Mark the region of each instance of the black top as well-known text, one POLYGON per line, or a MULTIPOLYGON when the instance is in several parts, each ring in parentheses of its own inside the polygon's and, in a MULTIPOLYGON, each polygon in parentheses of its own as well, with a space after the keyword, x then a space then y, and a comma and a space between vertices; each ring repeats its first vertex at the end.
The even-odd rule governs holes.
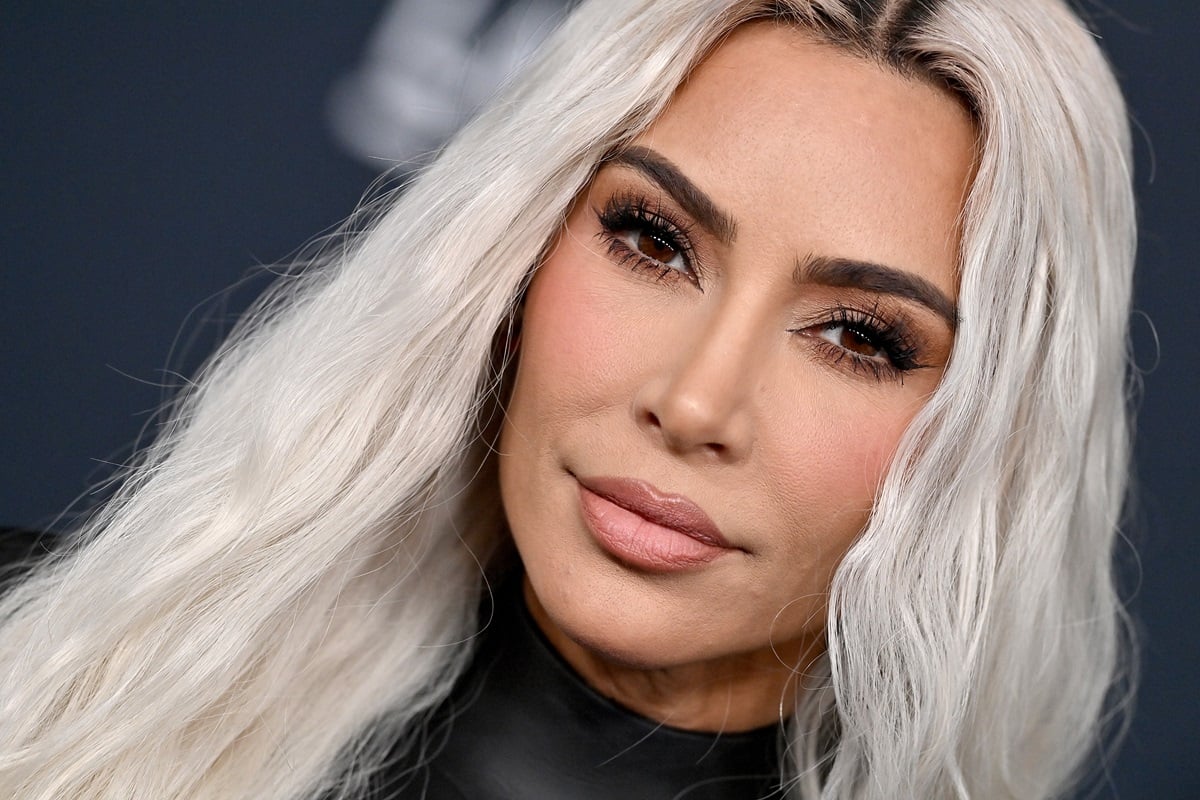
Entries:
POLYGON ((710 735, 667 727, 632 712, 591 690, 555 651, 532 620, 521 595, 519 581, 512 581, 497 598, 495 617, 486 630, 473 663, 443 707, 434 715, 425 752, 432 757, 414 770, 412 763, 397 765, 382 782, 386 789, 378 796, 392 800, 723 800, 784 797, 779 790, 780 726, 774 725, 742 733, 710 735))
MULTIPOLYGON (((402 758, 379 776, 363 798, 386 800, 774 800, 785 796, 779 789, 779 748, 782 727, 774 725, 743 733, 705 734, 667 727, 631 712, 588 687, 543 636, 525 606, 517 577, 496 593, 495 613, 480 641, 474 660, 448 699, 432 716, 422 751, 429 757, 419 765, 402 758)), ((0 527, 0 578, 18 576, 54 548, 57 537, 0 527)))

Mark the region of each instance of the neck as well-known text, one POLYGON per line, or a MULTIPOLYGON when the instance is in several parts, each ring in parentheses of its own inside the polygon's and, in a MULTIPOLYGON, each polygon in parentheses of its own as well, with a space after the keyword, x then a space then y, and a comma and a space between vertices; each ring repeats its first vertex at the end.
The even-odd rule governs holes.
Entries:
POLYGON ((792 714, 806 667, 824 652, 823 637, 815 636, 749 652, 736 653, 701 662, 650 668, 619 663, 575 642, 549 617, 526 578, 524 582, 524 597, 532 617, 555 650, 593 690, 637 714, 678 729, 706 732, 744 732, 783 721, 792 714))

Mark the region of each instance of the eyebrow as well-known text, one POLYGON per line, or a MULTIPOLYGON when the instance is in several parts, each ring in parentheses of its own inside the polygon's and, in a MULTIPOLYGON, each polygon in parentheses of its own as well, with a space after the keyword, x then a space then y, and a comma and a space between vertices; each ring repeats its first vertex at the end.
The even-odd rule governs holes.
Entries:
POLYGON ((841 288, 852 288, 874 293, 894 296, 913 301, 924 306, 944 319, 951 331, 956 330, 960 319, 956 303, 931 282, 910 272, 879 264, 851 259, 819 256, 810 256, 798 262, 793 273, 795 283, 815 283, 826 286, 841 288))
MULTIPOLYGON (((853 288, 873 293, 895 296, 923 305, 943 319, 952 331, 956 330, 960 319, 956 303, 931 282, 908 271, 865 261, 835 257, 809 256, 797 263, 792 277, 797 284, 812 283, 839 288, 853 288)), ((737 227, 734 217, 721 209, 673 163, 663 155, 647 147, 632 145, 615 152, 604 160, 608 163, 629 167, 642 173, 665 191, 700 225, 725 244, 731 244, 736 237, 737 227)))
POLYGON ((665 191, 699 224, 724 244, 731 244, 736 237, 737 227, 733 217, 721 209, 674 164, 664 156, 649 148, 634 145, 618 150, 607 159, 608 163, 630 167, 642 173, 665 191))

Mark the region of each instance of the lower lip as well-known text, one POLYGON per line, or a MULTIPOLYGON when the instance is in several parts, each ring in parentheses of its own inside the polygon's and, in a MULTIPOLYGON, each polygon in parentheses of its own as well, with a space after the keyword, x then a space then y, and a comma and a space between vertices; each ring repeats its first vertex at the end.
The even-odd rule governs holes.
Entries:
POLYGON ((623 563, 651 572, 677 572, 705 564, 732 550, 700 541, 680 531, 650 521, 590 491, 581 485, 579 491, 584 520, 593 536, 603 549, 623 563))

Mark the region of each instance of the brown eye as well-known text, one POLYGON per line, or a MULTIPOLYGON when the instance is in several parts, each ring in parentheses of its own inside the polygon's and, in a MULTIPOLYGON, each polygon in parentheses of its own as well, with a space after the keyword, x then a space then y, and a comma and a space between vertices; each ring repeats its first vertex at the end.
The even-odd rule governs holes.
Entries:
POLYGON ((882 355, 880 347, 867 335, 844 323, 827 325, 820 333, 821 338, 855 354, 869 358, 876 358, 882 355))
POLYGON ((669 264, 682 253, 668 242, 646 230, 637 232, 636 249, 647 256, 664 264, 669 264))
POLYGON ((843 365, 853 370, 877 379, 890 378, 900 379, 904 372, 924 367, 917 359, 919 348, 900 321, 882 319, 872 314, 851 309, 840 308, 833 310, 835 318, 788 331, 819 341, 818 352, 835 365, 843 365))
POLYGON ((847 326, 840 326, 842 331, 839 344, 849 350, 858 354, 872 357, 879 354, 879 349, 872 340, 862 333, 847 326))
POLYGON ((663 212, 651 207, 642 199, 616 196, 597 215, 601 230, 598 235, 609 242, 610 255, 632 268, 653 273, 659 280, 675 278, 669 274, 676 271, 698 286, 697 276, 692 267, 693 257, 686 226, 674 221, 663 212))

